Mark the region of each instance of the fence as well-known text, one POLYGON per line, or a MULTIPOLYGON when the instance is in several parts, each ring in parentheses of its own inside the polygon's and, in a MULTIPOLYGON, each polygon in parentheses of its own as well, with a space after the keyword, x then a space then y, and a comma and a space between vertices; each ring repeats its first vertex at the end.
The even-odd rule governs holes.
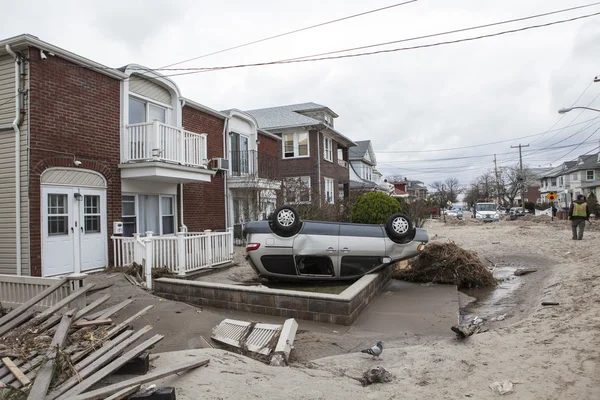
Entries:
POLYGON ((144 237, 129 237, 113 236, 114 256, 114 266, 118 267, 129 266, 136 263, 154 268, 167 268, 170 272, 182 275, 201 269, 223 264, 233 260, 233 231, 229 230, 225 232, 213 232, 208 230, 204 232, 192 233, 178 233, 172 236, 153 236, 150 232, 144 237))
MULTIPOLYGON (((4 308, 8 307, 12 308, 21 304, 50 287, 58 282, 57 278, 48 278, 24 276, 6 275, 0 275, 0 302, 4 308)), ((53 293, 38 303, 36 306, 42 308, 50 307, 71 294, 75 290, 83 285, 77 281, 78 279, 70 281, 53 293)), ((83 279, 84 275, 79 278, 83 279)))

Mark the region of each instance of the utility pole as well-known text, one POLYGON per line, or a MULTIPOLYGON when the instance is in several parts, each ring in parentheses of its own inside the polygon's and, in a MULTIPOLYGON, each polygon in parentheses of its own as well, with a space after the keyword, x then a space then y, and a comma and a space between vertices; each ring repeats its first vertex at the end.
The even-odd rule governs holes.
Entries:
POLYGON ((494 163, 495 167, 494 168, 495 172, 496 188, 496 199, 497 207, 499 203, 500 205, 500 194, 499 179, 497 165, 496 154, 494 154, 494 163))
POLYGON ((511 148, 519 148, 520 168, 520 173, 519 180, 521 184, 521 194, 523 213, 525 210, 525 181, 523 173, 522 149, 522 147, 529 147, 529 145, 523 145, 519 144, 518 146, 511 146, 511 148))

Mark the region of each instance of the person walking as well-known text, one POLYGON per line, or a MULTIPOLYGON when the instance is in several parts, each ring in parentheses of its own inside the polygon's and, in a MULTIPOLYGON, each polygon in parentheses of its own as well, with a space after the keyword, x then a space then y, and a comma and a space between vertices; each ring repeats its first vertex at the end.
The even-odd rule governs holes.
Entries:
POLYGON ((569 219, 571 220, 572 232, 572 240, 582 240, 586 221, 589 221, 590 212, 585 201, 585 197, 580 193, 575 201, 573 201, 570 207, 569 214, 569 219))

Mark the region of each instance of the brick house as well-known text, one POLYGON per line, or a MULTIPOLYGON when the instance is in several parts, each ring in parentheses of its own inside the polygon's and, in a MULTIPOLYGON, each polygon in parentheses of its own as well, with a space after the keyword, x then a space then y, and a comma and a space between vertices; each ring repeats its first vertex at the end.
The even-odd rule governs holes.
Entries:
POLYGON ((334 129, 334 119, 339 116, 326 106, 313 103, 298 104, 245 111, 257 121, 258 128, 272 133, 281 138, 281 154, 280 173, 283 180, 284 199, 287 203, 302 204, 311 203, 318 206, 335 203, 349 195, 348 148, 357 145, 345 136, 334 129))
MULTIPOLYGON (((110 68, 40 40, 29 34, 0 41, 0 196, 3 206, 0 211, 0 274, 48 276, 91 271, 103 268, 124 257, 119 239, 149 232, 155 237, 174 238, 179 231, 199 232, 226 228, 225 177, 223 170, 210 168, 210 160, 225 157, 223 137, 227 116, 184 97, 175 83, 166 77, 134 64, 118 69, 110 68), (112 236, 122 228, 123 232, 116 239, 112 236)), ((160 259, 162 266, 172 261, 160 259)))

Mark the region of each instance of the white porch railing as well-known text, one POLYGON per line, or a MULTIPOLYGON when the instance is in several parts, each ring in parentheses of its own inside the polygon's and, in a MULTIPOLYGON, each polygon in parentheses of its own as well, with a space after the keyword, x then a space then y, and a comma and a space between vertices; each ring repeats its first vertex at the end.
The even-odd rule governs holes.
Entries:
POLYGON ((207 135, 190 132, 183 129, 167 125, 157 121, 146 123, 132 124, 127 126, 126 137, 121 140, 121 163, 133 161, 162 161, 191 166, 202 166, 207 164, 207 135))
POLYGON ((208 230, 204 232, 192 233, 178 233, 173 236, 154 236, 150 233, 143 237, 129 237, 113 236, 114 266, 119 267, 128 266, 134 263, 155 268, 167 268, 173 273, 183 275, 201 269, 223 264, 233 260, 233 229, 226 232, 213 232, 208 230))
MULTIPOLYGON (((57 283, 58 278, 47 278, 26 276, 6 275, 0 275, 0 304, 6 308, 12 308, 20 305, 45 290, 49 287, 57 283)), ((37 308, 42 309, 52 306, 68 296, 74 291, 83 286, 82 280, 86 276, 78 276, 71 279, 57 290, 35 305, 37 308)), ((83 303, 85 306, 85 295, 79 300, 83 299, 83 303)))

